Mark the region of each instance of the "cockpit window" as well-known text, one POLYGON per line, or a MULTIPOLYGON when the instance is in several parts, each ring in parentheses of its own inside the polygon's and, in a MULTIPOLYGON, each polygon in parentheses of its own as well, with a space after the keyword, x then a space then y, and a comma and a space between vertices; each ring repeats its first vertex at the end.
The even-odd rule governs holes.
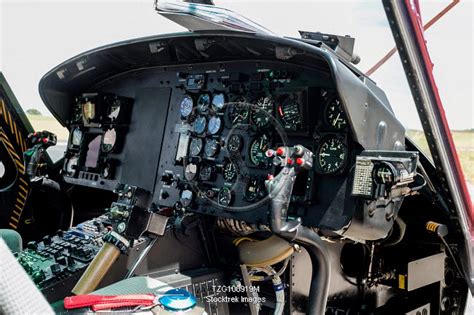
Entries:
MULTIPOLYGON (((66 18, 74 5, 74 11, 95 21, 104 21, 103 11, 111 7, 91 2, 79 5, 71 3, 54 3, 35 1, 35 7, 12 1, 2 3, 1 27, 5 30, 18 30, 3 33, 1 45, 2 61, 1 68, 24 109, 38 109, 43 116, 30 116, 35 129, 54 129, 58 134, 58 143, 65 143, 69 135, 50 115, 36 92, 38 82, 46 69, 82 51, 125 39, 186 30, 181 26, 153 13, 149 2, 122 2, 114 8, 113 18, 107 20, 108 28, 98 27, 94 23, 83 24, 80 29, 64 27, 58 29, 57 25, 71 25, 66 18), (19 32, 23 27, 26 18, 35 26, 25 33, 19 32), (61 53, 53 43, 57 37, 63 38, 61 53), (77 40, 80 35, 88 39, 86 43, 77 40), (34 59, 31 55, 32 44, 36 47, 34 59), (44 38, 43 34, 51 34, 51 42, 44 38), (135 21, 131 24, 122 22, 131 18, 135 21)), ((290 1, 246 1, 214 0, 215 5, 235 12, 276 34, 298 38, 298 30, 313 31, 344 35, 348 34, 355 38, 355 52, 362 58, 357 67, 365 73, 370 69, 395 46, 381 1, 346 1, 341 10, 341 2, 325 1, 290 1)), ((463 166, 469 181, 474 182, 474 172, 469 165, 473 158, 472 130, 474 126, 472 108, 472 27, 466 27, 460 32, 458 25, 472 25, 472 2, 460 2, 425 33, 433 63, 436 79, 463 166), (452 50, 445 47, 456 47, 455 58, 452 50)), ((408 134, 428 155, 427 145, 398 54, 396 53, 377 70, 370 77, 385 91, 395 113, 408 130, 408 134)), ((446 3, 439 1, 420 1, 423 23, 426 24, 445 7, 446 3)), ((57 158, 56 153, 65 151, 58 146, 48 149, 53 160, 57 158)))
MULTIPOLYGON (((48 154, 53 163, 59 161, 63 156, 66 149, 67 142, 69 137, 69 131, 65 127, 61 126, 57 120, 45 109, 28 108, 26 111, 27 116, 35 131, 47 130, 57 135, 58 143, 54 146, 52 146, 47 149, 48 154)), ((41 108, 38 105, 37 108, 41 108)))

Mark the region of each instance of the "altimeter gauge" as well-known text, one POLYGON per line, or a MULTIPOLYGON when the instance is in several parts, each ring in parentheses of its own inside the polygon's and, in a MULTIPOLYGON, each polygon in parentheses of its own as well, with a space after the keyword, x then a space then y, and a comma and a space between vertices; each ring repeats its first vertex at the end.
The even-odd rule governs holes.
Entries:
POLYGON ((335 173, 342 170, 345 165, 348 153, 347 147, 343 140, 336 136, 330 136, 323 139, 319 146, 317 153, 316 165, 322 174, 330 174, 335 173))

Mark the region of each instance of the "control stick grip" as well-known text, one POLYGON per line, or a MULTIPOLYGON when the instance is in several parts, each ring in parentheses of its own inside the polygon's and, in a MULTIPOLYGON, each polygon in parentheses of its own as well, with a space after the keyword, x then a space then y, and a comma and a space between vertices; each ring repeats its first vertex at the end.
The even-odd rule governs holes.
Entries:
POLYGON ((128 248, 129 242, 115 232, 111 232, 104 237, 105 242, 97 254, 74 287, 71 292, 76 295, 88 294, 95 290, 119 256, 121 252, 124 252, 128 248))

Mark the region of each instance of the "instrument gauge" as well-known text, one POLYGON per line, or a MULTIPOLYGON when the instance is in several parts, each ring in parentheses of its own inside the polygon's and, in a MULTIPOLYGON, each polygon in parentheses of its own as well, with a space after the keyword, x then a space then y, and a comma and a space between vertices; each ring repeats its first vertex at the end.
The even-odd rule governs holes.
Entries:
POLYGON ((75 167, 77 166, 79 160, 77 156, 71 156, 67 161, 65 169, 67 174, 67 176, 71 176, 71 177, 75 175, 76 171, 75 167))
POLYGON ((120 111, 121 107, 119 102, 114 102, 110 107, 109 109, 108 118, 113 119, 111 120, 117 119, 120 113, 120 111))
POLYGON ((240 135, 234 134, 235 135, 230 136, 227 143, 227 151, 231 154, 235 154, 239 153, 242 147, 243 143, 242 137, 240 135))
POLYGON ((323 139, 318 149, 317 156, 317 166, 323 174, 331 174, 342 170, 345 164, 348 153, 346 144, 339 138, 335 136, 330 136, 324 139, 323 139))
POLYGON ((285 97, 279 104, 277 108, 279 118, 283 125, 284 129, 289 130, 296 131, 301 127, 302 123, 302 117, 297 99, 290 97, 285 97))
POLYGON ((223 172, 223 176, 225 180, 225 181, 230 182, 234 180, 237 176, 237 168, 235 164, 229 161, 225 165, 224 163, 223 172))
POLYGON ((193 200, 194 196, 193 192, 191 190, 187 189, 186 189, 182 191, 180 195, 180 201, 183 206, 186 207, 190 206, 193 200))
POLYGON ((395 181, 395 177, 396 171, 393 165, 387 162, 379 162, 374 166, 373 170, 373 174, 372 176, 377 184, 382 184, 391 187, 395 181))
POLYGON ((107 130, 104 134, 102 142, 101 148, 103 152, 108 153, 112 151, 115 145, 117 137, 115 129, 112 128, 112 129, 107 130))
POLYGON ((270 146, 270 141, 269 137, 265 134, 261 134, 261 135, 254 139, 251 144, 250 147, 250 161, 255 165, 264 167, 268 167, 269 165, 269 159, 266 155, 266 152, 270 146))
POLYGON ((180 113, 183 118, 187 118, 192 112, 194 104, 194 102, 191 96, 187 95, 185 95, 182 100, 180 106, 180 113))
POLYGON ((216 134, 220 131, 222 124, 221 118, 217 117, 218 116, 214 116, 212 117, 211 117, 208 123, 208 132, 212 135, 216 134))
POLYGON ((200 138, 193 138, 191 141, 189 149, 190 154, 193 156, 198 156, 201 152, 203 148, 203 140, 200 138))
POLYGON ((71 134, 71 145, 74 146, 80 146, 80 145, 82 141, 83 133, 78 127, 74 129, 71 134))
POLYGON ((83 104, 82 105, 82 113, 85 124, 91 122, 89 121, 96 118, 96 109, 95 104, 89 101, 83 104))
POLYGON ((188 181, 193 181, 196 177, 198 170, 198 165, 193 163, 188 163, 190 164, 187 164, 185 169, 184 176, 188 181))
POLYGON ((270 122, 272 118, 273 108, 274 103, 272 98, 268 96, 266 97, 262 97, 257 100, 256 108, 252 111, 251 116, 251 120, 257 127, 262 128, 267 126, 270 122))
POLYGON ((223 206, 229 206, 232 202, 232 200, 233 198, 231 189, 227 187, 223 187, 219 192, 218 194, 218 198, 217 199, 219 204, 223 206))
POLYGON ((342 130, 346 128, 347 124, 346 116, 342 108, 342 104, 338 98, 333 98, 327 105, 325 109, 324 115, 326 124, 332 128, 336 130, 342 130))
POLYGON ((206 119, 204 116, 200 116, 195 120, 194 125, 194 131, 199 134, 202 134, 206 129, 207 120, 206 119))
POLYGON ((199 174, 199 179, 202 181, 209 181, 213 180, 215 171, 213 166, 209 165, 205 165, 203 166, 202 166, 200 171, 199 174))
POLYGON ((246 186, 244 194, 245 200, 252 202, 258 200, 261 196, 261 184, 259 180, 255 178, 251 179, 250 179, 246 186))
POLYGON ((210 103, 211 102, 209 94, 205 93, 200 95, 199 96, 197 102, 197 107, 198 111, 202 113, 208 110, 210 103))
POLYGON ((224 107, 225 103, 225 95, 222 93, 217 93, 219 94, 214 94, 212 100, 212 106, 213 106, 217 109, 221 109, 224 107))
POLYGON ((229 112, 229 117, 230 121, 233 125, 244 124, 248 123, 249 113, 249 109, 248 102, 244 97, 240 98, 230 107, 229 112))
POLYGON ((214 139, 211 139, 206 142, 204 150, 207 157, 213 157, 218 153, 219 149, 220 146, 218 141, 214 139))

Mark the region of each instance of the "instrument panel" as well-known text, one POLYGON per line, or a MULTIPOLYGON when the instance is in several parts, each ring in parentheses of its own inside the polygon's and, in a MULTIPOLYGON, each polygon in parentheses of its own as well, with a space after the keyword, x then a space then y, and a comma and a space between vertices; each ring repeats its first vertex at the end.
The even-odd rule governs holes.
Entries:
MULTIPOLYGON (((326 208, 336 193, 327 187, 322 190, 318 188, 329 183, 334 189, 344 182, 352 156, 350 132, 346 116, 333 87, 312 77, 313 73, 284 68, 280 65, 274 64, 270 67, 254 68, 246 72, 237 68, 223 72, 208 72, 189 74, 178 89, 174 89, 167 121, 168 134, 173 134, 176 151, 162 151, 154 197, 157 206, 242 219, 253 222, 266 222, 269 199, 264 184, 265 180, 280 170, 267 155, 267 151, 285 145, 303 144, 316 154, 314 171, 300 173, 294 188, 291 215, 309 217, 312 207, 326 208), (200 78, 200 85, 187 83, 196 76, 200 78)), ((177 77, 186 77, 182 73, 177 77)))
MULTIPOLYGON (((110 178, 111 184, 124 183, 125 174, 139 173, 149 178, 150 185, 143 188, 152 191, 154 206, 235 218, 257 223, 267 223, 268 198, 264 184, 267 178, 278 173, 280 169, 267 157, 267 150, 286 145, 303 144, 315 154, 314 170, 298 174, 294 189, 289 215, 301 217, 308 225, 317 226, 325 219, 325 213, 339 194, 347 195, 344 189, 347 176, 355 155, 348 121, 331 80, 324 74, 300 67, 274 62, 255 62, 247 61, 192 66, 192 70, 183 66, 169 67, 159 70, 141 70, 131 76, 118 77, 98 87, 95 94, 81 96, 77 98, 70 125, 71 135, 63 173, 67 181, 72 182, 84 173, 93 173, 102 181, 110 178), (129 120, 122 119, 120 107, 103 106, 99 100, 112 98, 126 104, 129 120), (131 160, 126 153, 132 151, 128 146, 135 146, 137 160, 131 160), (133 119, 139 115, 150 122, 145 128, 139 119, 133 119), (150 97, 158 89, 163 97, 150 97), (140 162, 140 156, 147 157, 149 163, 140 162), (130 132, 141 128, 141 132, 130 132)), ((332 229, 347 223, 344 217, 332 229)), ((81 184, 87 183, 88 178, 81 177, 81 184)), ((128 183, 142 187, 138 183, 128 183)))
POLYGON ((71 119, 68 123, 71 131, 67 149, 65 163, 63 169, 64 178, 75 183, 75 179, 79 180, 83 179, 90 182, 109 181, 113 180, 117 161, 110 156, 121 151, 125 138, 130 120, 131 111, 133 104, 133 99, 110 94, 86 93, 76 98, 71 119))

